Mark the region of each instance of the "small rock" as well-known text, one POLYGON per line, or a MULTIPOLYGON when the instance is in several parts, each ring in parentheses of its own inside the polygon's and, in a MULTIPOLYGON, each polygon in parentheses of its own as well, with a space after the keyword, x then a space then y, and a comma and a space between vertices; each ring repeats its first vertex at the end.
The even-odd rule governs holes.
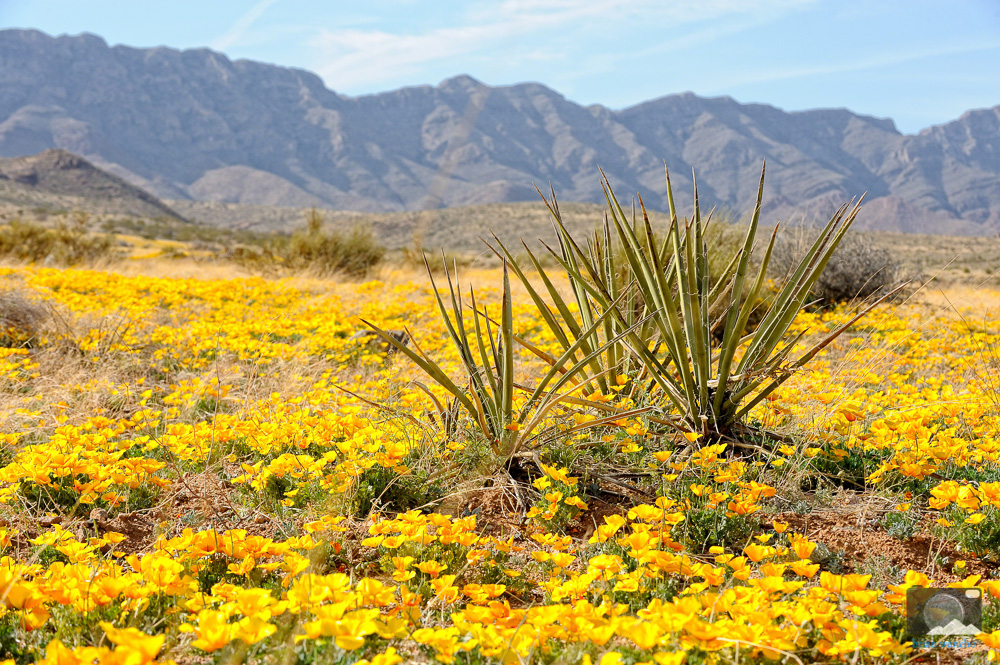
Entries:
POLYGON ((818 543, 809 558, 814 563, 819 563, 821 564, 833 558, 833 553, 829 547, 824 543, 818 543))
POLYGON ((63 522, 63 516, 47 516, 39 519, 39 525, 43 527, 49 527, 63 522))
MULTIPOLYGON (((355 341, 359 341, 363 342, 364 346, 374 351, 382 351, 387 355, 391 355, 398 351, 397 347, 384 340, 379 334, 372 330, 359 330, 352 335, 349 339, 355 341)), ((403 345, 408 345, 410 338, 406 331, 402 330, 387 330, 386 333, 395 340, 403 345)))

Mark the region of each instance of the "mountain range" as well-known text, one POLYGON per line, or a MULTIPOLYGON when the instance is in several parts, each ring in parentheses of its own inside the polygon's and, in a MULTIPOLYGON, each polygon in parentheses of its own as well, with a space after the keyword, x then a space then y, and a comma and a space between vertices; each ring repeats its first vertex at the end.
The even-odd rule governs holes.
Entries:
POLYGON ((539 199, 533 186, 552 186, 562 201, 602 202, 601 168, 621 199, 640 194, 649 208, 666 209, 664 166, 669 167, 680 204, 691 202, 691 171, 696 169, 701 202, 743 212, 753 203, 762 162, 766 159, 765 212, 777 219, 808 219, 830 213, 838 204, 868 192, 862 226, 888 230, 983 235, 1000 231, 1000 107, 966 112, 957 120, 910 135, 900 134, 892 121, 835 109, 788 112, 764 104, 742 104, 728 97, 705 98, 689 93, 670 95, 621 110, 579 105, 537 82, 494 88, 466 76, 374 95, 350 98, 330 90, 311 72, 244 60, 232 60, 208 49, 112 47, 94 34, 52 37, 34 30, 0 30, 0 157, 18 157, 57 147, 81 155, 98 167, 163 199, 386 212, 539 199))

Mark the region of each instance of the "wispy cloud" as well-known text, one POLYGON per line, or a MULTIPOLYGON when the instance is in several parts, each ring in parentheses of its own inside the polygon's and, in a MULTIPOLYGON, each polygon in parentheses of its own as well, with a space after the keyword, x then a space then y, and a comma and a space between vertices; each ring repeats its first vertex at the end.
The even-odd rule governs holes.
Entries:
POLYGON ((924 48, 877 54, 869 57, 828 64, 772 69, 760 72, 742 73, 730 80, 720 80, 712 81, 717 93, 737 86, 748 85, 832 74, 856 72, 884 68, 930 58, 995 50, 1000 49, 1000 40, 988 40, 968 43, 954 44, 932 48, 924 48))
MULTIPOLYGON (((320 30, 312 43, 318 54, 315 68, 334 88, 349 89, 356 86, 372 86, 416 73, 429 65, 449 58, 487 56, 515 40, 525 43, 537 37, 546 40, 528 48, 536 54, 550 53, 552 57, 563 57, 545 44, 553 36, 582 35, 613 25, 639 21, 655 21, 674 28, 727 15, 779 14, 815 0, 675 0, 669 3, 658 0, 604 0, 599 3, 588 0, 503 0, 473 8, 449 24, 435 26, 421 32, 398 32, 354 29, 320 30)), ((576 39, 578 49, 585 50, 584 39, 576 39)))
POLYGON ((234 23, 230 29, 211 43, 211 48, 221 51, 238 42, 247 29, 269 8, 279 0, 259 0, 234 23))

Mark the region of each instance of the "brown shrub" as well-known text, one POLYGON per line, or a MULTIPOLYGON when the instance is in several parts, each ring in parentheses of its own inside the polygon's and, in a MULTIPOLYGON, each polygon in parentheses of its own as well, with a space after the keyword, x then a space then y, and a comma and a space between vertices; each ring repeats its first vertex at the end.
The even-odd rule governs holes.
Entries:
MULTIPOLYGON (((821 308, 855 300, 861 300, 882 295, 900 283, 901 268, 888 249, 875 243, 871 237, 862 233, 850 232, 843 238, 811 292, 821 308)), ((770 266, 771 273, 776 280, 786 280, 796 268, 798 260, 815 240, 819 232, 816 228, 800 227, 787 230, 781 234, 776 242, 770 266)))

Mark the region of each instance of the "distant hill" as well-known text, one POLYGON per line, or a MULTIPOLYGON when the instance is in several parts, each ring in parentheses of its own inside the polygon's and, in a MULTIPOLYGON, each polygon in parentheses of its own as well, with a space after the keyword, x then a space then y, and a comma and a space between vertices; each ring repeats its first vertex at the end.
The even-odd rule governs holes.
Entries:
POLYGON ((120 178, 97 168, 81 157, 60 149, 48 149, 36 155, 6 159, 0 158, 0 203, 12 206, 78 209, 91 212, 153 218, 162 217, 183 218, 155 197, 120 178))
POLYGON ((727 97, 706 99, 688 93, 664 97, 622 110, 576 104, 538 83, 492 88, 463 75, 440 83, 351 99, 332 91, 313 73, 244 60, 233 61, 211 50, 140 49, 109 45, 94 35, 51 37, 35 30, 0 30, 0 157, 33 154, 55 146, 69 150, 161 198, 380 212, 536 200, 533 183, 552 184, 562 201, 600 202, 599 165, 625 200, 638 192, 653 209, 666 209, 662 166, 669 165, 682 203, 690 201, 690 172, 697 169, 703 202, 745 211, 753 200, 762 159, 768 159, 767 207, 769 220, 825 215, 837 204, 867 191, 869 203, 858 225, 878 229, 991 235, 1000 229, 1000 107, 968 112, 956 121, 911 135, 900 134, 891 120, 862 116, 843 109, 788 112, 762 104, 741 104, 727 97))

